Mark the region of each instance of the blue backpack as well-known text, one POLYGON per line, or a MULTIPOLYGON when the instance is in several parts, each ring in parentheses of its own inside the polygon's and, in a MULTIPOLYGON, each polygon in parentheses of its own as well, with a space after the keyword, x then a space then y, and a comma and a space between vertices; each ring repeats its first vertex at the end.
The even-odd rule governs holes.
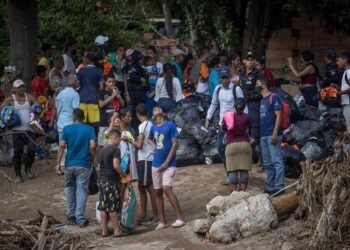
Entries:
POLYGON ((6 106, 2 109, 1 114, 1 116, 2 120, 0 124, 1 129, 2 128, 6 127, 10 129, 17 126, 21 125, 21 121, 16 108, 13 106, 6 106))

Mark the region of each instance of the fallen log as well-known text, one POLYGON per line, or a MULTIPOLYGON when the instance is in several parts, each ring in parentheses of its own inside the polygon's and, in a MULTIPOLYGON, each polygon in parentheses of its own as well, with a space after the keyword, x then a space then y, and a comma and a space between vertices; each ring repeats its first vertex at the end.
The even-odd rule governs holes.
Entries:
POLYGON ((273 199, 271 200, 272 204, 275 209, 278 216, 279 217, 283 216, 284 215, 293 213, 298 207, 299 205, 299 196, 298 196, 296 191, 293 192, 273 199))

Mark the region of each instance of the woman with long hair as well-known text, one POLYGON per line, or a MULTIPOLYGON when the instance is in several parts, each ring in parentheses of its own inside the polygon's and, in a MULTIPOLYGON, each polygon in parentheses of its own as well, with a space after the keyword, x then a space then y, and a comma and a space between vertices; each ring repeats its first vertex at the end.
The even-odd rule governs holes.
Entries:
POLYGON ((230 70, 230 76, 231 74, 230 82, 237 85, 238 83, 239 85, 239 77, 240 73, 239 71, 239 67, 241 63, 241 58, 239 54, 235 52, 233 52, 228 55, 228 62, 230 70))
POLYGON ((176 102, 177 102, 182 99, 183 99, 181 86, 180 82, 178 78, 174 77, 174 70, 172 65, 168 63, 163 65, 164 72, 164 76, 158 79, 156 85, 155 97, 155 101, 156 101, 158 106, 162 108, 162 110, 166 113, 176 107, 176 102))
POLYGON ((289 67, 295 77, 300 78, 300 90, 304 98, 307 105, 318 107, 317 96, 317 79, 319 76, 319 72, 318 68, 314 63, 314 56, 312 52, 308 50, 302 51, 301 61, 304 66, 300 72, 297 71, 293 65, 293 61, 292 57, 287 57, 288 65, 289 67))
POLYGON ((231 192, 234 191, 246 191, 249 179, 249 172, 252 168, 252 151, 248 135, 249 123, 249 117, 244 111, 246 106, 246 102, 244 98, 238 98, 234 103, 234 111, 230 112, 226 112, 222 124, 222 128, 226 133, 227 137, 226 148, 225 152, 226 160, 226 167, 228 175, 229 188, 231 192))

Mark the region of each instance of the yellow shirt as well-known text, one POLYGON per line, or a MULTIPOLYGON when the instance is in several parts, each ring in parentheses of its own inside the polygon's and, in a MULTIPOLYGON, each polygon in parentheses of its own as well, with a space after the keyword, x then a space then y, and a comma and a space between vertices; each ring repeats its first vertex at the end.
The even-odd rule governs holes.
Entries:
POLYGON ((51 69, 50 66, 49 60, 45 57, 41 57, 39 61, 38 65, 42 65, 46 67, 46 79, 48 79, 50 70, 51 69))

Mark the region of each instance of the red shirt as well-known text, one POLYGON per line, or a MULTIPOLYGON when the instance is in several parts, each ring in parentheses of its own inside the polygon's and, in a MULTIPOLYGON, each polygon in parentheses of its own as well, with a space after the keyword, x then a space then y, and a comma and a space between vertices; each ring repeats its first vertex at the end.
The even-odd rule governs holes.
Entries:
POLYGON ((48 82, 45 78, 38 76, 32 80, 31 90, 32 94, 35 98, 36 99, 40 96, 45 96, 46 93, 48 89, 48 82))
POLYGON ((232 143, 239 142, 249 142, 249 137, 247 133, 247 131, 249 127, 249 117, 250 116, 245 113, 239 114, 235 113, 234 122, 234 129, 232 130, 227 130, 225 120, 223 120, 222 125, 223 130, 227 132, 226 143, 227 145, 232 143))

